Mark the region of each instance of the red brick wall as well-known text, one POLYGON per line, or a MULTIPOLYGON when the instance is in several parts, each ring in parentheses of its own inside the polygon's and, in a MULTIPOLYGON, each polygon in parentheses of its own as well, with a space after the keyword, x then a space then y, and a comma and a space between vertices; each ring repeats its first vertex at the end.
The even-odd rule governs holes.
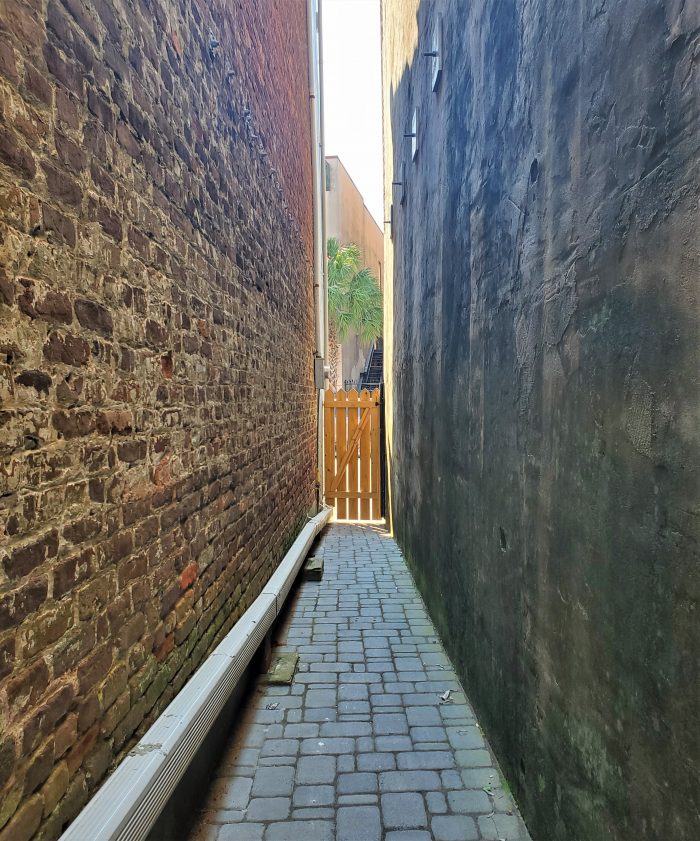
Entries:
POLYGON ((298 221, 311 258, 313 245, 311 138, 309 111, 309 93, 306 0, 239 0, 237 7, 238 17, 231 18, 235 30, 239 20, 244 23, 246 34, 241 73, 246 75, 245 81, 254 111, 260 105, 259 130, 279 172, 280 180, 289 196, 289 203, 298 221))
POLYGON ((312 376, 311 196, 305 3, 245 2, 0 0, 0 717, 0 841, 57 838, 117 760, 157 715, 259 592, 314 502, 315 424, 312 376))

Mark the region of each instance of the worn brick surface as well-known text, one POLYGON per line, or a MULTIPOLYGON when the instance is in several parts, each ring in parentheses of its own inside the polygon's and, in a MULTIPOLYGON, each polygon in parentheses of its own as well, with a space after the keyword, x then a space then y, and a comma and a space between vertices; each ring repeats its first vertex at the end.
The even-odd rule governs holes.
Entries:
POLYGON ((9 838, 54 838, 259 592, 313 504, 315 463, 313 352, 311 179, 305 5, 303 1, 105 0, 0 0, 0 712, 3 722, 0 750, 0 830, 9 838))

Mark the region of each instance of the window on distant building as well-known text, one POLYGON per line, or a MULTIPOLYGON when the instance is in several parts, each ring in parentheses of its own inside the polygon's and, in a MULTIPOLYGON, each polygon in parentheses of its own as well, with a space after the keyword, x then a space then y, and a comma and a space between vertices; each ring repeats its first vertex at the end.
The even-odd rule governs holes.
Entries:
POLYGON ((331 188, 331 171, 328 162, 325 162, 325 190, 330 192, 331 188))

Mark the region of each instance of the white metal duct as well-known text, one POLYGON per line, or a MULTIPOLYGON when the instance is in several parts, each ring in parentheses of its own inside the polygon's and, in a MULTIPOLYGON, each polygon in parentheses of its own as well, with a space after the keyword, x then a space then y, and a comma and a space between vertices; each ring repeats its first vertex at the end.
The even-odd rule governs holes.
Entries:
POLYGON ((61 837, 63 841, 144 841, 260 645, 282 607, 300 567, 314 539, 330 518, 332 509, 326 508, 307 523, 260 595, 118 767, 61 837))

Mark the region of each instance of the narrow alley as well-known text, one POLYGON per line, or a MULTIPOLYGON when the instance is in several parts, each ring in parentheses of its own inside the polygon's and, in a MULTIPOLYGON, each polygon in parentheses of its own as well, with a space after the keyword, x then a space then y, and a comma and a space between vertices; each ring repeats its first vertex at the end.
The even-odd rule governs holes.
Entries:
POLYGON ((386 531, 371 525, 333 524, 326 529, 314 554, 324 559, 323 580, 301 584, 278 635, 279 650, 299 653, 299 667, 291 686, 267 686, 263 676, 251 696, 223 759, 191 841, 428 841, 469 841, 473 839, 530 839, 509 793, 420 598, 397 545, 386 531))
POLYGON ((583 3, 452 0, 0 0, 0 841, 700 841, 700 1, 583 3))

